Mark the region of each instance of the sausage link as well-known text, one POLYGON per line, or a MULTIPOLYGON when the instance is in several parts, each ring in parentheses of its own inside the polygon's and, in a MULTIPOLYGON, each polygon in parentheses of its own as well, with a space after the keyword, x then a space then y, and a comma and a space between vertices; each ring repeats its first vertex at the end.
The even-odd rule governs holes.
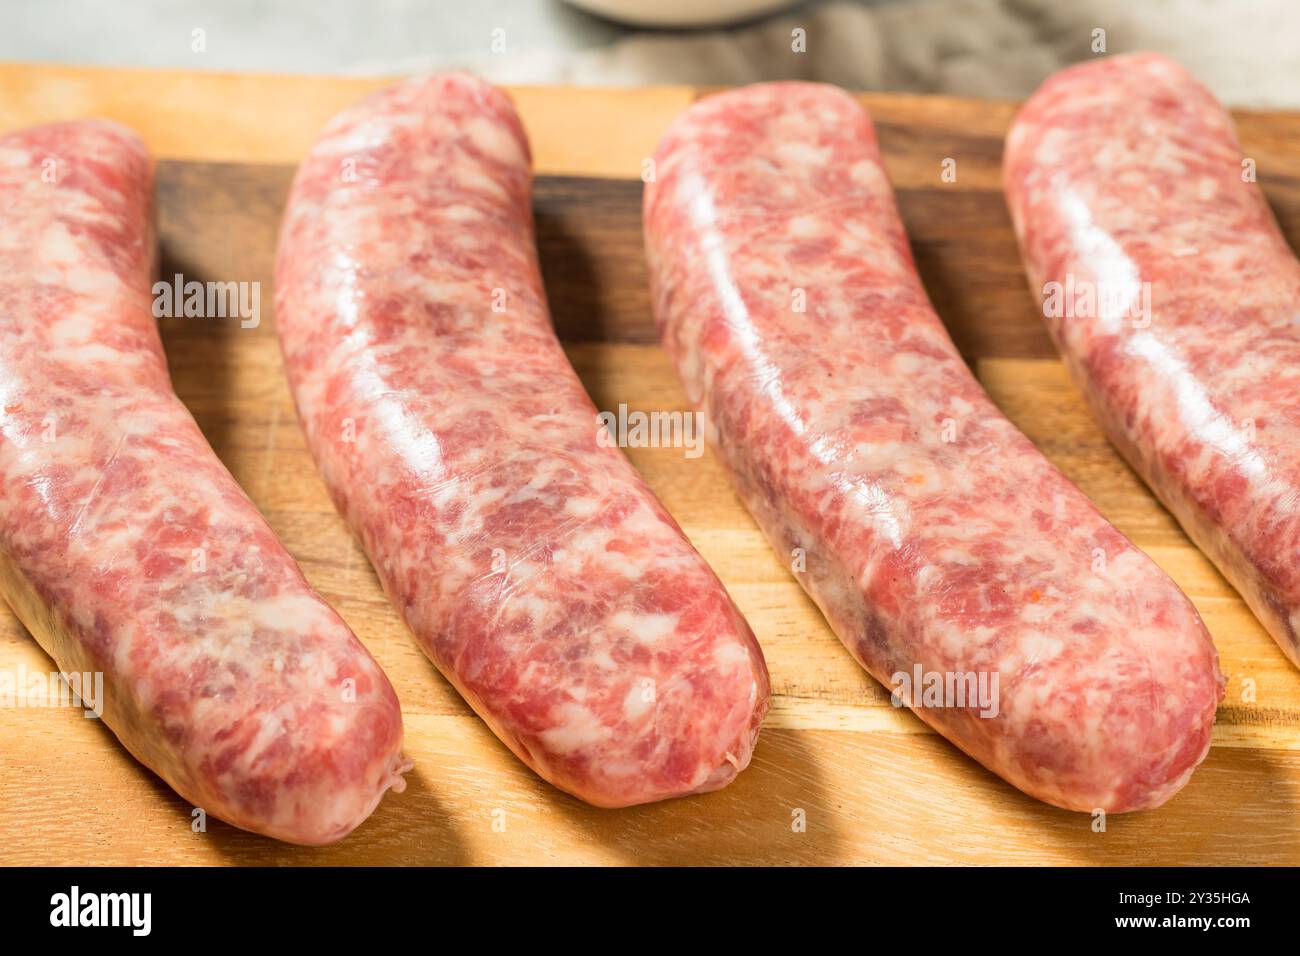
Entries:
POLYGON ((1288 657, 1300 665, 1300 334, 1296 322, 1300 291, 1300 263, 1288 247, 1241 151, 1231 120, 1212 95, 1181 66, 1157 54, 1116 56, 1063 71, 1048 80, 1023 108, 1007 138, 1003 181, 1032 288, 1044 290, 1047 328, 1111 441, 1242 596, 1288 657))
POLYGON ((868 116, 841 90, 811 83, 759 85, 705 99, 674 121, 661 143, 643 205, 654 314, 691 400, 707 413, 716 447, 745 503, 854 657, 936 730, 998 775, 1035 797, 1069 809, 1121 811, 1157 806, 1178 791, 1207 752, 1221 681, 1212 643, 1192 605, 1169 578, 1101 516, 1088 500, 994 407, 957 352, 921 287, 868 116))
POLYGON ((747 765, 767 703, 768 679, 760 648, 723 587, 621 453, 602 440, 595 409, 564 355, 550 323, 534 243, 531 209, 531 162, 525 134, 507 96, 484 82, 455 75, 415 79, 380 93, 331 121, 299 169, 284 219, 277 261, 277 326, 295 401, 311 449, 339 510, 362 542, 387 594, 430 659, 509 748, 547 781, 597 806, 623 806, 722 787, 747 765))
POLYGON ((323 844, 342 838, 370 814, 388 788, 402 790, 401 719, 397 698, 382 671, 336 613, 315 594, 260 514, 217 459, 171 385, 149 298, 155 246, 150 214, 153 162, 131 131, 101 120, 35 127, 0 139, 0 592, 63 673, 102 673, 104 684, 103 718, 129 751, 196 807, 239 827, 300 844, 323 844))

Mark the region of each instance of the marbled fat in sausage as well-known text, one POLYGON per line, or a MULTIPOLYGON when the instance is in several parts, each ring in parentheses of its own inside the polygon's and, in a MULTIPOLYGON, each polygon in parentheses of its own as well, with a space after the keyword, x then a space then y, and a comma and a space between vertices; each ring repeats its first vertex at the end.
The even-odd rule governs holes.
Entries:
POLYGON ((645 187, 644 220, 655 315, 690 398, 707 413, 715 445, 750 510, 855 658, 953 743, 1023 791, 1069 809, 1121 811, 1158 806, 1179 789, 1206 754, 1221 684, 1215 649, 1194 608, 1173 582, 1099 514, 1089 501, 993 405, 961 359, 920 284, 868 115, 842 90, 815 84, 777 82, 706 98, 673 122, 657 151, 654 180, 645 187), (986 690, 997 680, 996 713, 954 695, 920 698, 929 681, 959 688, 954 675, 984 675, 986 690))
POLYGON ((128 129, 99 120, 36 127, 0 138, 0 590, 14 611, 62 671, 104 674, 104 719, 130 752, 194 805, 236 826, 295 843, 324 844, 343 837, 369 816, 388 788, 402 789, 401 719, 398 701, 385 675, 337 614, 311 588, 270 528, 214 454, 173 390, 150 303, 154 242, 151 217, 152 162, 142 142, 128 129))
POLYGON ((722 787, 747 765, 768 701, 768 679, 760 648, 718 580, 619 450, 600 441, 595 409, 563 353, 550 322, 532 234, 530 151, 509 98, 483 81, 456 75, 414 79, 379 94, 332 120, 300 168, 283 223, 277 266, 277 324, 300 420, 337 506, 360 539, 388 595, 431 660, 510 749, 549 782, 597 806, 625 806, 722 787))
POLYGON ((1049 331, 1111 440, 1237 590, 1290 659, 1300 665, 1300 265, 1283 237, 1239 147, 1231 120, 1212 95, 1179 65, 1158 54, 1116 56, 1063 71, 1048 80, 1023 107, 1007 139, 1003 181, 1032 288, 1049 291, 1044 311, 1049 331), (1072 309, 1050 305, 1051 283, 1065 292, 1072 309))

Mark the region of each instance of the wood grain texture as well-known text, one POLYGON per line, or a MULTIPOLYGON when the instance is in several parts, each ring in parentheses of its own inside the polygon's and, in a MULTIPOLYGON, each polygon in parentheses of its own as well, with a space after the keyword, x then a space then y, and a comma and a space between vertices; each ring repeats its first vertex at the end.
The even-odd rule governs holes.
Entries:
MULTIPOLYGON (((1025 285, 999 186, 1000 141, 1015 108, 1010 104, 912 96, 867 95, 924 281, 960 347, 997 403, 1113 520, 1185 588, 1207 621, 1231 678, 1209 757, 1185 791, 1160 810, 1112 818, 1100 834, 1085 816, 1056 810, 1022 795, 965 757, 903 710, 853 662, 759 533, 710 454, 691 460, 675 449, 629 449, 629 456, 717 571, 754 627, 772 670, 774 702, 751 768, 720 793, 623 811, 597 811, 548 787, 511 756, 424 658, 385 599, 365 558, 333 510, 304 446, 284 381, 270 313, 272 259, 278 219, 296 159, 324 118, 382 81, 0 66, 0 130, 73 115, 111 114, 140 128, 162 157, 157 192, 163 275, 262 283, 263 322, 249 330, 232 320, 164 319, 162 330, 175 384, 210 441, 326 598, 336 606, 390 675, 404 706, 408 753, 417 761, 407 793, 387 798, 372 819, 339 846, 323 849, 290 848, 210 820, 207 833, 191 833, 189 807, 123 749, 104 727, 72 710, 0 708, 0 863, 232 864, 883 863, 1247 864, 1300 862, 1300 678, 1223 580, 1107 444, 1051 349, 1025 285), (940 181, 940 162, 956 159, 957 182, 940 181)), ((654 337, 641 255, 638 169, 672 115, 700 93, 681 88, 631 91, 516 90, 541 171, 535 204, 540 252, 557 329, 598 407, 683 409, 684 395, 654 337)), ((1239 113, 1243 143, 1291 240, 1300 239, 1300 116, 1239 113)), ((6 611, 0 618, 0 672, 48 671, 54 666, 6 611)))

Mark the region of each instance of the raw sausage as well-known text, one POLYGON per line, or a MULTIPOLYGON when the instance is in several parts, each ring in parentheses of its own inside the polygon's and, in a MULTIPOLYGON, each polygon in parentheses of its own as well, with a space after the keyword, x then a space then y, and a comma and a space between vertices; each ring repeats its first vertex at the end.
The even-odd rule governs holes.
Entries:
POLYGON ((1101 516, 1084 496, 993 405, 963 362, 920 285, 868 116, 842 90, 815 84, 777 82, 706 98, 673 122, 659 147, 644 199, 644 222, 655 317, 692 402, 705 410, 714 444, 749 509, 857 661, 949 740, 1026 793, 1068 809, 1119 811, 1158 806, 1178 790, 1207 752, 1221 683, 1215 650, 1194 608, 1169 578, 1101 516))
POLYGON ((322 844, 342 838, 369 815, 388 788, 403 789, 399 705, 387 678, 340 618, 314 593, 271 530, 213 453, 172 387, 149 299, 154 237, 150 218, 152 161, 134 133, 106 121, 83 121, 32 128, 0 139, 0 592, 63 673, 103 673, 104 719, 130 752, 197 807, 236 826, 295 843, 322 844))
POLYGON ((384 91, 332 120, 299 169, 284 218, 277 261, 277 326, 301 423, 335 503, 360 539, 389 597, 428 656, 507 746, 547 781, 597 806, 623 806, 722 787, 747 765, 767 703, 768 678, 759 646, 718 580, 624 457, 604 439, 595 411, 551 328, 532 235, 530 153, 521 123, 504 93, 469 76, 418 78, 384 91))
POLYGON ((1239 592, 1288 657, 1300 665, 1300 336, 1296 322, 1300 291, 1300 263, 1287 245, 1236 139, 1231 119, 1208 91, 1178 64, 1156 54, 1133 54, 1073 67, 1049 79, 1023 107, 1007 139, 1004 161, 1005 189, 1031 285, 1043 291, 1046 326, 1112 442, 1239 592))

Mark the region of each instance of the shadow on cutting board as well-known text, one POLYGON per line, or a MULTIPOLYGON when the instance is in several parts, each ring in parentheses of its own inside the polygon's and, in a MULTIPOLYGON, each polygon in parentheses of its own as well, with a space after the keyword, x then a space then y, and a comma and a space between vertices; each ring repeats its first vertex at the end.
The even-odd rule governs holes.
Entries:
MULTIPOLYGON (((1294 782, 1300 767, 1300 755, 1293 751, 1277 751, 1215 745, 1184 788, 1161 808, 1110 817, 1105 834, 1093 834, 1074 843, 1078 863, 1109 866, 1176 865, 1295 865, 1300 862, 1300 823, 1296 822, 1300 790, 1294 782)), ((1083 828, 1089 824, 1087 816, 1074 813, 1083 828)))
POLYGON ((536 179, 533 206, 538 256, 556 334, 563 343, 658 343, 651 310, 641 227, 641 182, 570 177, 542 176, 536 179))
POLYGON ((574 828, 583 831, 606 849, 606 863, 663 866, 709 866, 796 865, 841 859, 841 818, 824 783, 820 759, 809 737, 798 731, 766 727, 761 733, 750 765, 725 787, 715 792, 616 810, 600 810, 556 791, 554 806, 574 828))
POLYGON ((456 828, 450 824, 452 817, 443 806, 428 778, 431 768, 418 765, 405 775, 407 789, 401 794, 387 793, 374 813, 354 831, 338 843, 324 847, 303 847, 278 842, 210 820, 207 837, 230 865, 366 866, 413 865, 462 866, 472 862, 456 828))

